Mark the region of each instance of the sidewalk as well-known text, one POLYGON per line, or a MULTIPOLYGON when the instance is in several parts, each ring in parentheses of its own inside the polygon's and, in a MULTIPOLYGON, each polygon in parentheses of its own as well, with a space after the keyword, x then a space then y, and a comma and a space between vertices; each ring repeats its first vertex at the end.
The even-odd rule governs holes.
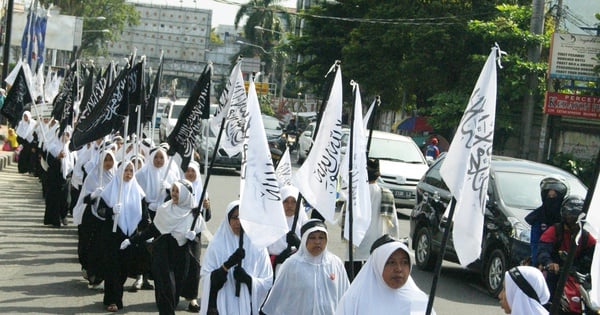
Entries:
MULTIPOLYGON (((18 174, 15 162, 0 172, 0 239, 0 313, 5 314, 107 314, 102 302, 102 291, 95 291, 87 288, 87 282, 82 278, 77 257, 77 229, 73 224, 60 228, 51 228, 43 225, 44 203, 41 192, 41 186, 37 178, 24 174, 18 174)), ((119 314, 158 314, 155 304, 154 291, 139 291, 135 293, 124 292, 124 310, 119 310, 119 314)), ((180 300, 178 314, 191 314, 184 311, 188 303, 184 300, 180 300)), ((129 278, 125 285, 127 290, 134 280, 129 278)))

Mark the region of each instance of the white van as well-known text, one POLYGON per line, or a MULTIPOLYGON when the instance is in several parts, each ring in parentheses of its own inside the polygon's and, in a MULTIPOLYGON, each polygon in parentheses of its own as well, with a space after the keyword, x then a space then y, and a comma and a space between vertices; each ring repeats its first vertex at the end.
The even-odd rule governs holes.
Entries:
POLYGON ((160 142, 165 142, 168 136, 172 131, 176 124, 179 116, 181 112, 185 106, 187 101, 185 99, 174 101, 175 102, 170 101, 165 104, 161 116, 159 128, 159 138, 160 142))
POLYGON ((412 138, 396 134, 373 130, 369 154, 369 158, 379 158, 380 170, 381 175, 379 181, 380 185, 391 190, 394 196, 397 212, 408 215, 416 203, 416 185, 424 174, 428 169, 428 165, 426 160, 421 151, 412 138))

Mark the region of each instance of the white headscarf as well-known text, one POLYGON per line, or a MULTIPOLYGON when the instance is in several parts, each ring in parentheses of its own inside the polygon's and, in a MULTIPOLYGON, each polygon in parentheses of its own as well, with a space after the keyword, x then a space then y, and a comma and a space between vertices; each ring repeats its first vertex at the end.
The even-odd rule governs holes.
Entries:
POLYGON ((535 267, 527 266, 518 266, 517 268, 521 274, 534 290, 541 302, 538 302, 525 294, 517 285, 507 271, 504 276, 505 282, 505 292, 507 301, 512 310, 511 315, 538 315, 550 313, 541 305, 549 302, 550 294, 545 279, 541 271, 535 267))
POLYGON ((28 142, 32 142, 33 140, 33 133, 35 126, 36 128, 37 123, 32 117, 30 111, 24 111, 22 116, 26 116, 28 119, 28 121, 21 119, 17 126, 16 133, 18 136, 28 141, 28 142))
MULTIPOLYGON (((142 186, 146 194, 146 201, 151 204, 162 204, 166 197, 166 193, 162 186, 163 179, 170 185, 179 179, 179 173, 168 170, 169 159, 165 150, 161 148, 157 148, 150 156, 150 158, 144 166, 136 175, 138 181, 142 186), (154 158, 158 153, 163 154, 165 163, 160 168, 154 167, 154 158)), ((152 205, 149 210, 156 211, 156 209, 152 209, 152 205)))
MULTIPOLYGON (((407 247, 404 243, 398 241, 394 241, 382 245, 376 248, 358 274, 341 300, 336 311, 335 315, 366 314, 398 314, 402 315, 425 314, 428 300, 428 296, 418 288, 413 279, 409 276, 405 284, 401 287, 397 289, 393 289, 386 284, 383 279, 383 270, 386 263, 392 253, 399 249, 403 250, 409 256, 409 251, 407 247)), ((436 314, 433 310, 431 314, 436 314)))
MULTIPOLYGON (((158 207, 154 220, 154 224, 161 234, 170 234, 177 241, 179 246, 183 246, 188 241, 185 236, 186 232, 192 229, 192 225, 194 218, 192 210, 195 206, 195 203, 192 192, 192 186, 190 182, 184 179, 182 179, 172 184, 178 188, 179 194, 178 203, 174 204, 172 199, 158 207)), ((194 227, 194 231, 198 233, 202 232, 206 227, 203 217, 199 216, 194 227)))
MULTIPOLYGON (((196 205, 201 205, 200 199, 203 191, 203 185, 201 176, 200 172, 200 168, 198 162, 194 161, 190 161, 188 167, 188 168, 192 168, 196 174, 196 179, 192 182, 191 182, 193 189, 195 201, 196 205)), ((205 198, 207 197, 206 195, 205 198)))
MULTIPOLYGON (((245 257, 242 261, 242 266, 252 278, 252 294, 250 294, 246 285, 242 285, 239 298, 235 296, 235 280, 233 276, 234 267, 230 268, 227 275, 227 280, 218 293, 217 300, 217 307, 220 314, 237 315, 258 314, 258 310, 272 284, 272 268, 266 248, 259 249, 252 244, 247 234, 243 234, 243 247, 245 251, 245 257)), ((239 247, 239 236, 235 235, 229 224, 229 213, 239 206, 239 199, 228 204, 224 218, 216 232, 204 255, 201 271, 202 287, 201 309, 200 314, 205 315, 207 311, 210 291, 210 278, 211 272, 219 268, 239 247)))
MULTIPOLYGON (((75 225, 81 224, 86 205, 83 201, 84 197, 95 191, 97 188, 106 186, 113 178, 117 170, 116 164, 117 165, 114 153, 110 150, 103 152, 101 160, 103 161, 99 166, 86 177, 82 186, 77 203, 73 210, 73 221, 75 225), (103 163, 107 156, 111 157, 115 163, 114 163, 112 168, 108 170, 104 170, 103 163)), ((92 212, 96 212, 95 206, 94 204, 92 212)))
MULTIPOLYGON (((65 155, 60 159, 61 167, 61 172, 64 179, 67 179, 68 176, 72 171, 74 167, 76 158, 76 152, 72 152, 69 150, 69 146, 72 129, 69 125, 64 131, 61 137, 56 137, 49 146, 48 150, 53 156, 57 158, 62 151, 65 155)), ((58 129, 55 130, 58 132, 58 129)))
POLYGON ((127 182, 123 181, 123 175, 126 167, 130 164, 133 168, 133 162, 122 163, 117 172, 118 176, 114 176, 112 180, 108 184, 102 193, 102 199, 104 200, 108 207, 113 208, 118 202, 122 205, 120 214, 118 216, 118 226, 125 235, 130 236, 135 232, 142 217, 142 200, 144 197, 144 192, 136 180, 135 175, 127 182), (119 187, 121 190, 121 200, 119 201, 119 187))
MULTIPOLYGON (((273 255, 277 255, 287 248, 286 236, 284 235, 279 239, 268 247, 269 254, 273 255)), ((291 185, 285 185, 280 190, 283 202, 289 197, 297 198, 299 192, 297 188, 291 185)), ((305 211, 300 207, 298 216, 298 220, 295 231, 298 237, 302 236, 300 232, 301 228, 308 219, 305 211)), ((291 230, 293 224, 294 216, 286 216, 286 221, 289 229, 291 230)))
POLYGON ((316 257, 311 255, 306 248, 306 242, 310 234, 316 231, 322 231, 327 234, 326 228, 313 220, 309 220, 302 229, 306 229, 302 235, 302 242, 300 251, 293 255, 282 264, 277 274, 273 287, 261 310, 267 314, 289 315, 298 314, 329 315, 334 313, 339 301, 350 285, 343 263, 338 257, 324 249, 322 253, 316 257))

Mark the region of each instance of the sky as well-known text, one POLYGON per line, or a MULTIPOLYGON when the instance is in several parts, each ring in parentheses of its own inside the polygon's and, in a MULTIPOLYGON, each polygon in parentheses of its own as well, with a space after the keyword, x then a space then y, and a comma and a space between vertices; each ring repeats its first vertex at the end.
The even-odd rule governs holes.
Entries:
MULTIPOLYGON (((210 0, 130 0, 130 2, 138 2, 156 4, 182 5, 182 6, 213 10, 212 27, 215 27, 221 24, 228 25, 233 25, 235 16, 239 8, 239 5, 225 3, 237 3, 242 4, 248 2, 243 0, 224 0, 220 1, 210 0)), ((296 0, 281 0, 280 4, 287 7, 291 7, 295 8, 296 4, 296 0)))

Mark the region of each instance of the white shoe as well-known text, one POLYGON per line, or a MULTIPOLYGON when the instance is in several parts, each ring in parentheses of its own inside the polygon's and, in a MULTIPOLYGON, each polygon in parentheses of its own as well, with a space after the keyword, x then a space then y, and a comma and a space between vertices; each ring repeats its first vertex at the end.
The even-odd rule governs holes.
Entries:
POLYGON ((102 282, 96 285, 88 285, 88 288, 94 290, 100 290, 98 291, 104 290, 104 282, 102 282))

